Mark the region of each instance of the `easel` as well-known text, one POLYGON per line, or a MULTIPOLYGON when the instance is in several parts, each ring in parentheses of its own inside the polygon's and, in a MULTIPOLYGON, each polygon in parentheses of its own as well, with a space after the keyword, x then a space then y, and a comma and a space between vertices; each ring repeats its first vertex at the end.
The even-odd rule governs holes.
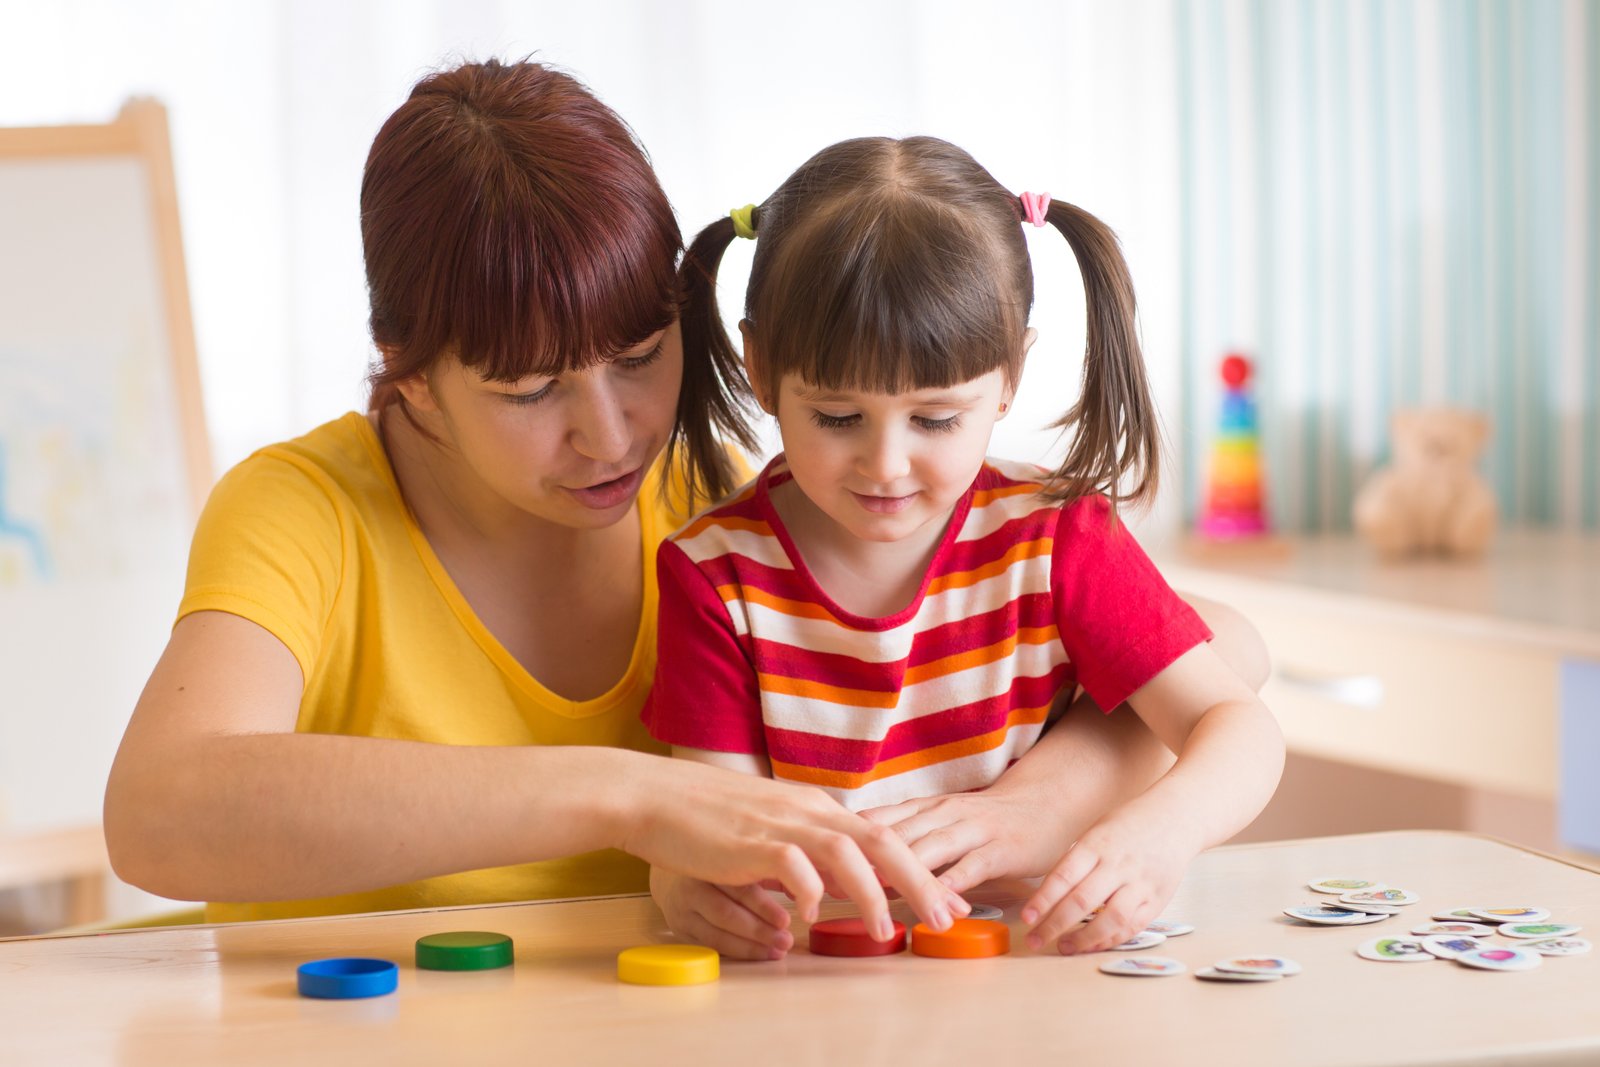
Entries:
MULTIPOLYGON (((130 194, 126 233, 138 236, 138 263, 126 273, 128 287, 146 286, 153 295, 142 304, 157 327, 152 336, 137 335, 140 343, 163 341, 170 372, 170 416, 156 422, 169 434, 176 422, 177 451, 168 453, 171 484, 182 497, 163 512, 174 523, 192 524, 210 488, 212 476, 183 253, 166 109, 155 100, 135 99, 126 104, 111 124, 0 129, 0 167, 17 176, 55 169, 64 176, 91 169, 103 162, 138 176, 119 187, 130 194)), ((55 828, 50 812, 35 812, 29 829, 0 827, 0 890, 66 883, 65 923, 75 925, 104 918, 109 865, 99 822, 55 828)), ((61 280, 30 276, 31 265, 74 245, 47 220, 78 215, 70 204, 50 203, 49 186, 33 185, 45 193, 11 205, 15 210, 0 221, 10 241, 0 245, 0 253, 26 288, 37 280, 42 292, 61 280)), ((15 324, 0 323, 0 344, 9 343, 29 361, 42 334, 37 325, 20 327, 24 336, 4 332, 15 324)), ((63 687, 56 707, 33 700, 35 715, 85 706, 70 687, 63 687)), ((42 563, 39 574, 24 573, 35 586, 22 588, 23 604, 35 604, 51 577, 42 563)), ((12 364, 41 377, 53 373, 54 363, 39 361, 12 364)), ((63 824, 82 819, 87 784, 77 783, 75 813, 63 824)), ((88 704, 97 714, 107 714, 103 699, 88 704)), ((35 620, 35 626, 60 627, 59 620, 35 620)), ((43 543, 34 532, 23 530, 36 548, 43 543)))

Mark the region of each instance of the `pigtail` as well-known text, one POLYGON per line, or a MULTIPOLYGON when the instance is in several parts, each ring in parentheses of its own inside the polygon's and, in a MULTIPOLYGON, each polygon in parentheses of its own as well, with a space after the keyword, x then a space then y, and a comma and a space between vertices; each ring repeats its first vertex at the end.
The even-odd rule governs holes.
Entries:
POLYGON ((735 235, 733 220, 725 216, 702 230, 689 247, 680 265, 680 317, 684 354, 684 370, 674 431, 667 445, 665 462, 670 470, 680 448, 688 453, 684 482, 691 512, 701 499, 712 502, 737 488, 738 471, 726 452, 725 442, 734 442, 753 455, 760 445, 747 417, 753 395, 740 358, 724 329, 716 296, 716 275, 720 260, 735 235))
POLYGON ((1105 494, 1115 511, 1119 504, 1143 505, 1155 497, 1159 475, 1160 431, 1138 339, 1135 296, 1131 276, 1114 233, 1096 217, 1071 204, 1053 200, 1045 217, 1070 243, 1084 280, 1087 314, 1087 338, 1082 384, 1078 401, 1051 427, 1073 432, 1068 454, 1052 478, 1054 496, 1069 501, 1092 493, 1105 494))

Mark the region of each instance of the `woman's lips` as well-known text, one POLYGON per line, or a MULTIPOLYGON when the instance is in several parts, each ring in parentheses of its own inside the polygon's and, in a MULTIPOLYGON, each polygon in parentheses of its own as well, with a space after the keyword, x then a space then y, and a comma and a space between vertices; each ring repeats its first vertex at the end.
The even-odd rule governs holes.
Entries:
POLYGON ((568 488, 568 492, 581 504, 594 510, 607 510, 630 501, 637 492, 642 481, 643 468, 639 467, 615 479, 579 488, 568 488))

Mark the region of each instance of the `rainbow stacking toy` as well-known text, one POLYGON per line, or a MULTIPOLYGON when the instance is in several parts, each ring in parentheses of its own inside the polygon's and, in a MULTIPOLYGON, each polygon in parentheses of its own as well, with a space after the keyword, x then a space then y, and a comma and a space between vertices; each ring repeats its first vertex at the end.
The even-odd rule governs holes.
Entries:
POLYGON ((1240 541, 1263 537, 1268 533, 1259 449, 1259 428, 1255 404, 1250 394, 1251 364, 1244 356, 1234 353, 1222 360, 1221 375, 1225 384, 1218 437, 1212 446, 1205 502, 1197 532, 1204 538, 1215 541, 1240 541))

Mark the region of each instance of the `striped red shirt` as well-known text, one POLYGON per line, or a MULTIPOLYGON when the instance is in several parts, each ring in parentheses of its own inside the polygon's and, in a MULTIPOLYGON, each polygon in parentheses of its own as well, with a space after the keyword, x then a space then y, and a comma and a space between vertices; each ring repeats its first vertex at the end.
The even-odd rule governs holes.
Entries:
POLYGON ((1042 472, 1036 467, 990 460, 956 507, 918 593, 906 609, 886 618, 865 618, 844 610, 816 583, 770 502, 770 491, 790 477, 779 456, 759 477, 662 544, 657 558, 660 595, 657 674, 642 716, 652 735, 671 745, 768 756, 775 777, 821 787, 853 810, 988 786, 1037 740, 1052 712, 1061 710, 1081 685, 1103 708, 1114 708, 1182 654, 1211 636, 1203 621, 1170 589, 1126 528, 1111 519, 1104 498, 1086 498, 1064 506, 1039 496, 1042 472))

